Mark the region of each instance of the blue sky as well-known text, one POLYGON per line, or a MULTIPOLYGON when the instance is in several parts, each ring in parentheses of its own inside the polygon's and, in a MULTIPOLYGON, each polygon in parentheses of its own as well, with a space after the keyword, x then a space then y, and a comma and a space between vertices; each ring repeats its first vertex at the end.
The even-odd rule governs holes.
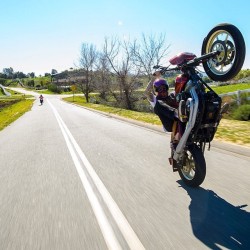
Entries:
POLYGON ((250 68, 250 57, 248 53, 250 42, 250 1, 246 0, 231 1, 227 0, 212 0, 208 1, 194 0, 181 0, 177 1, 161 0, 94 0, 90 1, 78 0, 0 0, 0 7, 1 11, 0 20, 0 72, 4 68, 11 67, 16 71, 21 71, 25 73, 34 72, 38 75, 51 72, 51 69, 55 69, 59 72, 78 65, 81 43, 91 43, 101 48, 105 37, 117 36, 122 37, 139 38, 143 33, 147 35, 158 35, 162 33, 166 35, 166 42, 171 45, 169 49, 169 56, 166 61, 176 54, 183 51, 192 52, 199 56, 203 39, 212 27, 223 22, 232 23, 240 29, 245 39, 247 53, 243 68, 250 68))

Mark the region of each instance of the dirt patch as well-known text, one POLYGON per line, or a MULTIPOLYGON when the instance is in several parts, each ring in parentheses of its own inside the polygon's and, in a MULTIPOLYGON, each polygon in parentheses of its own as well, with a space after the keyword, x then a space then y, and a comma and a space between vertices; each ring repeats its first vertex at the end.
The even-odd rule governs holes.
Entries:
POLYGON ((0 100, 0 110, 2 110, 2 109, 10 106, 20 101, 19 99, 16 99, 12 100, 0 100))

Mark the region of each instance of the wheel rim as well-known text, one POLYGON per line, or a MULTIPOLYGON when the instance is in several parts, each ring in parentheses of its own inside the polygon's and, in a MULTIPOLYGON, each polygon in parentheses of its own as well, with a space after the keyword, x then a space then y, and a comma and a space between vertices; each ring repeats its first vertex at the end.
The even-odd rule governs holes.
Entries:
POLYGON ((196 171, 195 170, 195 164, 192 154, 189 152, 187 152, 185 158, 183 166, 181 167, 181 171, 184 177, 188 180, 192 180, 195 176, 196 171))
POLYGON ((230 33, 229 33, 224 30, 219 30, 212 35, 208 41, 206 48, 206 53, 212 52, 215 51, 220 51, 220 54, 215 57, 215 58, 208 60, 207 64, 210 69, 214 74, 219 75, 223 75, 227 73, 233 66, 235 58, 236 51, 235 44, 234 40, 230 33))

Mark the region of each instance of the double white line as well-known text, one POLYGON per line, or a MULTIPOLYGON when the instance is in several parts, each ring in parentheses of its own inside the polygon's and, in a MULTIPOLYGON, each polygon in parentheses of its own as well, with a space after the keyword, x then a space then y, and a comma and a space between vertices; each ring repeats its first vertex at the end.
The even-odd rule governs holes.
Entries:
POLYGON ((82 183, 94 212, 103 235, 107 245, 109 249, 122 249, 122 248, 116 237, 114 232, 104 212, 102 207, 89 182, 83 170, 81 162, 82 162, 92 180, 103 199, 109 210, 120 231, 128 245, 130 249, 140 250, 141 249, 145 249, 130 225, 124 216, 106 188, 96 173, 88 160, 77 143, 55 108, 48 99, 47 101, 51 107, 60 127, 70 153, 82 183), (78 153, 79 159, 77 156, 78 153), (79 160, 80 157, 81 163, 79 160))

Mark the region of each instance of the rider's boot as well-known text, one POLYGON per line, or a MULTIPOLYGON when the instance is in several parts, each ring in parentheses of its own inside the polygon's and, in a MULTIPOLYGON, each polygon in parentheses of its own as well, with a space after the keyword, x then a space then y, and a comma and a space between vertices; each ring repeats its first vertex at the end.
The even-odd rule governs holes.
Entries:
POLYGON ((174 153, 178 144, 178 141, 174 140, 170 142, 171 153, 171 157, 169 158, 169 162, 171 166, 172 164, 173 172, 174 172, 178 171, 177 164, 176 160, 173 159, 174 153))

